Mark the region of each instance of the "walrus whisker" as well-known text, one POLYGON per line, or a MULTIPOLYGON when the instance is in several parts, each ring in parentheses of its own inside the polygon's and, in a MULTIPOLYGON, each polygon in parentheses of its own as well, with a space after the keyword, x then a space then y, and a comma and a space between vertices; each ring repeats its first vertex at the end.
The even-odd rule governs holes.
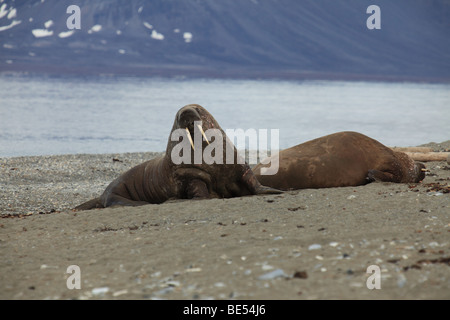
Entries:
POLYGON ((195 149, 193 141, 190 133, 188 128, 186 127, 187 136, 189 140, 193 150, 195 151, 195 149))
POLYGON ((197 124, 197 126, 202 134, 204 138, 208 144, 208 145, 210 144, 207 138, 205 133, 202 128, 201 125, 197 124))

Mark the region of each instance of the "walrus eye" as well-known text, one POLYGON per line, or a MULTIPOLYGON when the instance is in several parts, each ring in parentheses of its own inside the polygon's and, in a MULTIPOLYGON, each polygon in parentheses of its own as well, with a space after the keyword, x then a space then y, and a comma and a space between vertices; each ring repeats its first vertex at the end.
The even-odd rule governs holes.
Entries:
POLYGON ((209 145, 210 143, 207 138, 205 133, 200 125, 198 124, 197 126, 200 131, 202 134, 202 135, 208 144, 209 145))

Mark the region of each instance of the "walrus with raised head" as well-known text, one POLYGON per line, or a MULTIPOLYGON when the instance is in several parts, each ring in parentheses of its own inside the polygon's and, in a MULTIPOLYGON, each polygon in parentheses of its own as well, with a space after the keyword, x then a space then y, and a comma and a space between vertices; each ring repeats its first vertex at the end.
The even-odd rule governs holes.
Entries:
MULTIPOLYGON (((262 194, 281 193, 281 191, 266 187, 260 184, 245 161, 237 161, 237 151, 212 115, 204 108, 195 104, 182 107, 176 115, 165 153, 163 156, 145 162, 129 170, 111 182, 100 197, 91 200, 76 207, 75 210, 86 210, 96 208, 103 208, 117 205, 134 206, 162 203, 170 199, 229 198, 229 197, 262 194), (203 150, 211 144, 204 132, 212 128, 219 132, 224 145, 231 146, 235 161, 231 163, 214 163, 208 164, 203 160, 195 159, 195 152, 188 152, 180 147, 179 138, 187 139, 188 151, 199 149, 203 150), (196 134, 198 129, 201 135, 196 134), (182 157, 185 161, 179 161, 182 157), (186 152, 183 156, 179 155, 186 152)), ((225 147, 222 154, 225 158, 225 147)))
POLYGON ((279 171, 274 175, 261 175, 261 170, 265 165, 261 163, 254 167, 253 171, 258 180, 264 185, 283 190, 353 186, 363 185, 373 181, 378 181, 402 183, 416 183, 422 181, 425 176, 424 171, 425 167, 422 163, 416 162, 403 152, 396 152, 373 139, 357 132, 339 132, 309 141, 284 150, 279 152, 279 171))

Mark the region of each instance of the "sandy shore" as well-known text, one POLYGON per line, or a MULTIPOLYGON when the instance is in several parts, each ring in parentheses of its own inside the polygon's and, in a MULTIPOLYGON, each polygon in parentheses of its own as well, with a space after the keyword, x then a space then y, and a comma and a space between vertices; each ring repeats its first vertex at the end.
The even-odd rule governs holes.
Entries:
MULTIPOLYGON (((427 162, 429 173, 421 184, 372 183, 367 186, 293 191, 279 195, 253 196, 238 198, 182 201, 131 208, 117 208, 77 212, 70 211, 73 207, 100 194, 115 177, 135 165, 153 157, 157 153, 130 153, 102 155, 75 155, 9 158, 0 158, 0 253, 0 299, 309 299, 450 299, 450 200, 449 196, 450 166, 445 162, 427 162), (366 282, 370 274, 365 271, 372 265, 379 267, 381 289, 368 289, 366 282), (80 289, 68 289, 67 280, 70 275, 66 269, 71 265, 80 266, 80 289)), ((428 144, 437 151, 449 150, 450 141, 438 144, 428 144)))

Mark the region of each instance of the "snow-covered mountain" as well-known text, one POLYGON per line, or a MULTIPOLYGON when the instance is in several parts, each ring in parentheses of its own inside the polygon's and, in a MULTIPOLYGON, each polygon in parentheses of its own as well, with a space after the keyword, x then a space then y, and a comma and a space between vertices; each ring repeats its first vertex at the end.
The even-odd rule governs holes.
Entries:
POLYGON ((0 0, 0 71, 24 71, 58 73, 88 73, 150 75, 165 75, 303 78, 341 78, 450 80, 450 0, 146 0, 0 0), (368 29, 366 22, 371 15, 366 9, 373 4, 379 6, 381 29, 368 29), (67 23, 75 12, 66 10, 72 5, 80 7, 80 29, 69 29, 67 23))

